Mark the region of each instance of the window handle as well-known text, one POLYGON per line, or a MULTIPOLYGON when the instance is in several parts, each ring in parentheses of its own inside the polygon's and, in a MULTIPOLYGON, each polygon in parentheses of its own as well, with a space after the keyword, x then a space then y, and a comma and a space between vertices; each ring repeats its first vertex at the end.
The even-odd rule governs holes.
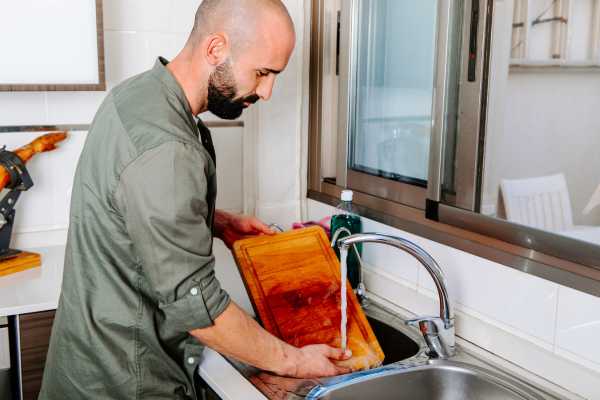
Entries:
POLYGON ((477 57, 478 47, 478 34, 479 28, 480 6, 479 0, 472 0, 470 30, 469 49, 468 72, 468 82, 475 82, 476 80, 477 57))

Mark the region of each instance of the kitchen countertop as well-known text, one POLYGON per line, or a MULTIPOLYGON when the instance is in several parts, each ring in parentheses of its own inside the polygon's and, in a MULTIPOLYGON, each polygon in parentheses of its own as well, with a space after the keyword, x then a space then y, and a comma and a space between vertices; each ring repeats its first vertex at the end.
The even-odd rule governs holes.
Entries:
POLYGON ((62 276, 65 246, 54 246, 41 248, 30 248, 26 251, 40 253, 42 258, 42 266, 0 277, 0 317, 38 312, 57 309, 58 302, 62 280, 62 276))

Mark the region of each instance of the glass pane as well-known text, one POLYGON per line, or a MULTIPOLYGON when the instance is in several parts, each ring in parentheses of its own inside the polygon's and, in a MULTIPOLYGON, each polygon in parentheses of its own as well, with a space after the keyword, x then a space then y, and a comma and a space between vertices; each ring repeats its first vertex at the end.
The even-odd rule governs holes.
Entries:
MULTIPOLYGON (((564 11, 554 6, 552 0, 535 0, 528 3, 529 8, 515 9, 509 4, 499 4, 494 11, 494 31, 492 37, 492 61, 490 75, 494 77, 489 86, 488 112, 481 194, 481 213, 582 241, 600 245, 600 137, 600 74, 595 66, 600 66, 600 52, 598 44, 591 45, 590 38, 597 27, 594 18, 594 3, 590 0, 572 1, 569 19, 564 18, 564 11), (560 67, 547 66, 545 70, 531 67, 550 49, 548 43, 555 43, 561 49, 554 32, 565 26, 570 28, 570 40, 561 51, 560 67), (521 55, 519 66, 512 66, 516 46, 523 44, 528 48, 521 55), (530 30, 528 36, 522 36, 523 24, 530 30), (588 70, 581 69, 582 61, 591 66, 588 70)), ((525 2, 517 2, 516 7, 523 6, 525 2)))
POLYGON ((359 2, 357 60, 354 107, 350 143, 349 168, 391 179, 425 185, 428 174, 429 146, 431 134, 437 1, 433 0, 403 1, 391 0, 364 0, 359 2))

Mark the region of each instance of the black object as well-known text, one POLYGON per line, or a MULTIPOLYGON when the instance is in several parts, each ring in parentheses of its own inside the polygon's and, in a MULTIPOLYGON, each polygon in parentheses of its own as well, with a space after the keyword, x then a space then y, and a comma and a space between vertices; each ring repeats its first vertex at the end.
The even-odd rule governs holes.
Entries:
POLYGON ((432 220, 440 222, 439 221, 439 202, 428 199, 426 199, 426 208, 425 212, 426 218, 432 220))
POLYGON ((203 146, 207 151, 216 165, 216 154, 210 131, 202 121, 198 120, 197 126, 199 130, 200 134, 200 138, 203 146))
POLYGON ((8 151, 3 146, 0 150, 0 167, 2 165, 9 174, 10 180, 6 187, 11 190, 0 202, 0 261, 16 256, 21 251, 9 249, 15 214, 14 207, 22 192, 27 190, 33 186, 33 182, 23 162, 15 153, 8 151))
POLYGON ((479 0, 472 0, 471 16, 471 20, 470 22, 471 26, 470 30, 469 49, 468 72, 468 82, 475 82, 476 80, 477 53, 478 47, 478 31, 479 23, 480 7, 479 0))

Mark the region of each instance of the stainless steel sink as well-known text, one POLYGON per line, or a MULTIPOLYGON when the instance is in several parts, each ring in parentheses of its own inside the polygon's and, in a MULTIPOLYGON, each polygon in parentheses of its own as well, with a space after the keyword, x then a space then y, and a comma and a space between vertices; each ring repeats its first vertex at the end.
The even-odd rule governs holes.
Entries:
POLYGON ((427 353, 428 347, 417 330, 407 327, 404 320, 386 308, 372 302, 364 311, 386 356, 383 367, 338 377, 319 380, 321 383, 304 396, 308 399, 339 400, 370 399, 375 400, 425 399, 430 400, 546 400, 559 398, 503 371, 498 367, 482 360, 461 348, 457 348, 457 353, 449 360, 431 359, 427 353))
POLYGON ((387 355, 393 354, 393 359, 387 359, 384 366, 368 371, 354 373, 334 378, 323 379, 306 395, 308 399, 350 400, 356 399, 399 400, 407 399, 448 400, 542 400, 557 398, 525 381, 465 351, 456 344, 455 321, 443 270, 426 250, 414 243, 401 237, 375 233, 361 233, 348 236, 333 242, 342 251, 346 252, 356 244, 367 243, 390 246, 413 256, 427 271, 435 284, 439 300, 439 316, 420 316, 410 319, 400 319, 398 315, 382 307, 374 306, 367 295, 362 278, 359 285, 363 307, 371 321, 376 320, 382 322, 384 326, 374 326, 375 334, 387 355), (399 340, 401 351, 395 353, 389 343, 399 340), (411 339, 418 348, 411 350, 411 339), (406 325, 414 327, 407 331, 406 325), (418 338, 412 335, 419 333, 418 338))
POLYGON ((411 358, 417 355, 420 351, 420 347, 415 340, 411 338, 397 329, 374 317, 368 316, 367 318, 372 329, 384 353, 385 357, 383 365, 386 365, 411 358))
POLYGON ((552 395, 534 386, 471 354, 461 347, 457 347, 457 353, 449 360, 431 359, 428 353, 428 347, 419 331, 406 325, 405 320, 390 310, 371 300, 363 309, 385 355, 383 366, 370 370, 337 377, 314 380, 295 379, 280 377, 264 372, 230 359, 231 364, 270 399, 300 400, 305 399, 349 400, 354 399, 387 400, 419 399, 436 400, 558 400, 558 396, 552 395))
POLYGON ((383 370, 377 373, 369 374, 316 391, 309 398, 328 400, 376 399, 381 400, 412 400, 416 399, 439 400, 540 400, 548 398, 532 390, 515 380, 488 370, 453 361, 427 362, 423 365, 403 366, 383 370))

